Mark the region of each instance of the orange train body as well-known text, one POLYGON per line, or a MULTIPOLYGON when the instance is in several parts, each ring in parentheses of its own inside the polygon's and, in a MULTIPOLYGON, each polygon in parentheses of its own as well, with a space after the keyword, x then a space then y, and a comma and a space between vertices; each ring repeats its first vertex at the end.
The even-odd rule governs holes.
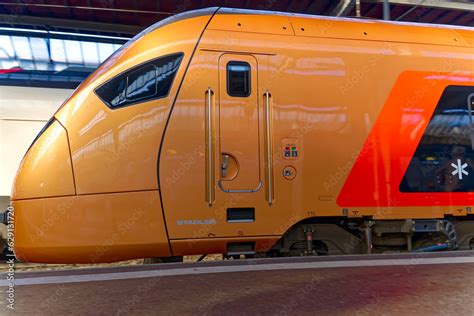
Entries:
MULTIPOLYGON (((225 9, 205 9, 179 15, 163 21, 140 34, 100 66, 61 107, 24 157, 16 178, 12 196, 14 209, 15 253, 20 260, 42 262, 104 262, 147 257, 164 257, 213 253, 231 253, 229 245, 241 245, 245 251, 268 252, 298 223, 325 223, 325 220, 397 223, 401 221, 460 219, 469 226, 474 197, 469 185, 457 179, 471 171, 461 166, 456 175, 458 156, 443 157, 455 168, 424 183, 424 177, 407 175, 424 136, 431 137, 427 144, 434 144, 435 135, 426 135, 443 96, 450 86, 466 94, 474 87, 474 32, 470 29, 359 20, 327 18, 225 9), (402 184, 415 176, 418 185, 402 184)), ((421 154, 422 162, 437 170, 441 157, 421 154)), ((463 131, 467 125, 462 116, 460 123, 451 123, 463 131)), ((466 145, 463 137, 458 148, 466 145)))

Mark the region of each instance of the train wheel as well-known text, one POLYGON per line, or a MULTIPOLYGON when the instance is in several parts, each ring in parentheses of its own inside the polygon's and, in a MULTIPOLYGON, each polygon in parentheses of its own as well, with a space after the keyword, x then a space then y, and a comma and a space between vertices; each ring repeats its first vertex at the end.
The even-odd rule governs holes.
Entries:
POLYGON ((257 252, 257 253, 250 255, 245 255, 245 258, 248 259, 262 258, 266 258, 267 256, 267 254, 263 252, 257 252))
POLYGON ((413 242, 413 250, 415 250, 427 247, 435 246, 442 243, 446 243, 447 242, 445 238, 439 234, 424 234, 420 236, 419 235, 418 239, 413 242))
POLYGON ((177 256, 173 257, 163 257, 149 258, 145 258, 143 263, 146 264, 166 263, 172 263, 183 262, 183 256, 177 256))
POLYGON ((327 245, 323 242, 319 240, 314 240, 313 243, 313 251, 311 252, 310 253, 307 249, 307 245, 306 241, 302 241, 294 243, 290 248, 290 250, 287 255, 288 256, 295 256, 316 255, 328 255, 328 249, 327 245))

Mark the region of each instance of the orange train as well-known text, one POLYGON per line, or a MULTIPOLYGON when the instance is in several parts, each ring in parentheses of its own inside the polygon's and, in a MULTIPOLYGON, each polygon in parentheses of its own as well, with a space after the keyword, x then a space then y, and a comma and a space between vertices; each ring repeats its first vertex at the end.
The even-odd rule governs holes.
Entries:
POLYGON ((220 253, 230 257, 243 255, 289 256, 293 255, 378 253, 390 251, 425 251, 441 249, 472 249, 474 245, 474 142, 473 114, 474 98, 474 30, 467 28, 333 18, 219 8, 210 8, 180 14, 160 22, 140 33, 101 65, 58 110, 30 147, 19 169, 12 194, 15 255, 23 261, 68 263, 107 262, 136 258, 152 258, 156 261, 177 261, 184 255, 220 253))

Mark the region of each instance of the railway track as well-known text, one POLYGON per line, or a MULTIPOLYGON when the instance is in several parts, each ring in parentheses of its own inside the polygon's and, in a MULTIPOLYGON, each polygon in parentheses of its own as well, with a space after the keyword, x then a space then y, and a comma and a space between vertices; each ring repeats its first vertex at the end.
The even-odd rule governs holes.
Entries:
MULTIPOLYGON (((30 263, 18 261, 15 260, 14 266, 16 271, 20 272, 29 271, 50 271, 67 270, 71 270, 83 268, 107 268, 125 266, 130 266, 139 265, 143 264, 143 260, 133 260, 120 262, 116 263, 106 264, 93 264, 95 265, 87 264, 56 264, 34 263, 30 263)), ((9 267, 9 259, 0 260, 0 273, 8 271, 9 267)))
MULTIPOLYGON (((88 268, 105 268, 120 267, 142 265, 143 263, 143 259, 131 260, 118 262, 114 263, 92 264, 56 264, 34 263, 22 262, 15 259, 15 271, 49 271, 88 268)), ((0 273, 5 272, 9 270, 9 261, 11 257, 4 255, 0 258, 0 273)), ((208 255, 203 261, 213 261, 222 260, 222 255, 208 255)), ((201 256, 186 256, 183 261, 188 263, 192 262, 196 262, 201 256)))

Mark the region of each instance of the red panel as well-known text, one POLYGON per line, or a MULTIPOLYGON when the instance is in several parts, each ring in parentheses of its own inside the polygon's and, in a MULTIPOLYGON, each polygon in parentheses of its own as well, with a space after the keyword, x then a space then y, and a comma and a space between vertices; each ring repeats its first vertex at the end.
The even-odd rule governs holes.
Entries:
POLYGON ((450 85, 474 85, 474 77, 459 75, 422 72, 405 72, 400 75, 383 108, 350 173, 337 199, 338 205, 342 207, 352 207, 423 206, 474 205, 474 193, 401 193, 398 188, 437 104, 445 88, 450 85))
POLYGON ((19 68, 14 68, 10 69, 0 69, 0 74, 3 74, 14 73, 23 71, 23 69, 19 68))

